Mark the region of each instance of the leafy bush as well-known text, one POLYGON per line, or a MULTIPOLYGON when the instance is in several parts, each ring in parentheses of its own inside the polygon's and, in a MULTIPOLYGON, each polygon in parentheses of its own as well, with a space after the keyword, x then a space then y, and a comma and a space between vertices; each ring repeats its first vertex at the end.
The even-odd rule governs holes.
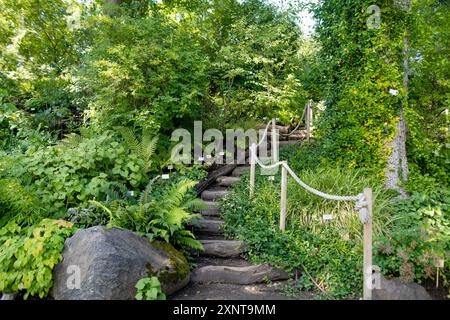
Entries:
POLYGON ((443 266, 441 273, 445 283, 448 287, 450 276, 450 191, 440 189, 430 194, 420 193, 415 193, 408 199, 397 200, 392 205, 395 214, 393 226, 377 243, 377 251, 376 262, 381 268, 383 272, 390 275, 399 276, 406 281, 411 281, 415 280, 420 282, 426 279, 432 279, 436 276, 437 266, 443 261, 443 266))
POLYGON ((226 221, 226 233, 230 236, 243 240, 248 246, 247 254, 251 260, 259 263, 263 262, 282 267, 302 275, 297 285, 304 289, 313 289, 320 287, 321 296, 328 298, 341 298, 357 295, 362 287, 362 250, 360 243, 353 238, 348 238, 331 224, 324 224, 313 231, 290 219, 287 223, 287 229, 283 234, 279 230, 279 198, 275 194, 275 190, 260 192, 262 185, 257 185, 256 197, 249 201, 247 183, 245 178, 224 201, 221 207, 221 211, 226 221))
POLYGON ((147 277, 139 280, 136 285, 137 293, 135 297, 138 300, 166 300, 166 295, 162 292, 161 285, 157 277, 147 277))
POLYGON ((66 209, 94 198, 103 200, 112 182, 124 182, 128 188, 136 190, 148 181, 147 174, 149 167, 151 155, 154 149, 154 140, 149 140, 150 149, 146 149, 145 157, 140 153, 133 151, 134 146, 123 143, 110 132, 99 135, 95 135, 91 137, 82 137, 74 135, 57 145, 35 150, 29 150, 24 154, 12 155, 8 161, 7 156, 3 161, 7 161, 12 164, 8 171, 3 171, 2 174, 7 177, 12 177, 20 181, 22 186, 30 186, 43 204, 51 213, 63 213, 66 209))
MULTIPOLYGON (((233 192, 224 199, 221 210, 227 223, 226 230, 229 235, 243 240, 249 245, 248 254, 251 259, 260 262, 267 262, 284 267, 295 272, 300 272, 302 276, 296 284, 297 288, 310 289, 318 289, 321 297, 330 298, 341 298, 359 296, 362 288, 362 226, 358 217, 358 212, 354 210, 354 202, 344 202, 325 200, 306 191, 292 179, 288 177, 288 186, 286 232, 279 232, 280 176, 276 175, 274 181, 257 174, 254 198, 248 199, 248 175, 244 176, 239 184, 233 188, 233 192), (328 222, 323 219, 323 214, 332 214, 333 220, 328 222)), ((296 146, 283 148, 280 153, 280 158, 287 161, 291 167, 306 184, 327 193, 341 195, 356 195, 362 192, 365 187, 372 187, 374 202, 374 231, 376 235, 382 235, 391 223, 391 211, 388 207, 391 196, 382 191, 382 181, 377 177, 368 175, 363 170, 322 167, 317 168, 317 164, 314 160, 319 151, 314 144, 305 144, 300 147, 296 146)))
POLYGON ((167 184, 158 177, 152 179, 145 189, 137 199, 131 198, 125 199, 112 199, 103 203, 95 201, 92 202, 108 213, 110 217, 108 226, 114 226, 123 228, 134 231, 152 240, 158 238, 182 247, 187 246, 198 249, 202 248, 201 244, 195 238, 193 234, 189 230, 185 230, 185 224, 200 216, 190 213, 194 210, 204 208, 203 201, 187 194, 197 183, 186 179, 179 182, 174 182, 167 184))
POLYGON ((62 257, 61 253, 63 249, 65 239, 71 236, 74 231, 71 224, 66 221, 45 219, 36 225, 24 228, 13 222, 9 223, 0 230, 0 244, 2 249, 0 252, 0 292, 6 293, 13 292, 19 292, 24 294, 25 300, 30 296, 39 296, 41 299, 47 295, 53 284, 53 278, 52 271, 56 264, 61 261, 62 257))

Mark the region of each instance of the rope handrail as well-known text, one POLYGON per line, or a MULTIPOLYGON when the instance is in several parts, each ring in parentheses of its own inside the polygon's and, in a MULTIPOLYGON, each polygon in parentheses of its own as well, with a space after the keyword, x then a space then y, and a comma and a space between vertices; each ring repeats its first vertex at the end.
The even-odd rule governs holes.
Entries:
POLYGON ((361 199, 362 193, 354 196, 347 196, 331 195, 320 191, 308 185, 301 180, 289 166, 286 161, 280 161, 274 164, 268 165, 264 165, 257 156, 255 151, 257 146, 254 144, 250 150, 252 156, 254 160, 258 165, 264 169, 268 170, 273 169, 279 166, 284 166, 294 180, 309 192, 321 197, 329 200, 344 201, 357 201, 361 199))
POLYGON ((272 122, 272 120, 270 120, 267 125, 264 131, 264 133, 261 139, 260 140, 256 145, 256 146, 260 146, 263 142, 267 136, 268 130, 269 127, 272 122))
POLYGON ((297 126, 289 133, 284 136, 291 136, 295 131, 299 129, 300 125, 302 124, 302 120, 304 119, 305 114, 308 107, 309 101, 307 105, 305 105, 305 106, 300 120, 297 126))
MULTIPOLYGON (((373 201, 372 197, 373 193, 371 188, 364 188, 363 193, 352 196, 345 196, 333 195, 322 192, 304 183, 289 166, 287 161, 278 161, 277 144, 275 132, 272 132, 273 150, 272 149, 273 158, 273 162, 278 162, 268 165, 263 164, 257 155, 257 144, 253 143, 250 147, 250 184, 249 189, 251 198, 254 194, 256 167, 257 163, 262 169, 272 169, 282 166, 281 179, 280 214, 280 229, 283 233, 286 229, 288 178, 288 173, 302 187, 309 192, 325 199, 339 201, 355 201, 355 208, 359 213, 359 218, 363 226, 364 233, 363 236, 363 296, 365 300, 372 300, 372 293, 373 273, 374 269, 372 263, 372 227, 373 201)), ((273 119, 272 123, 275 127, 275 122, 273 119)))

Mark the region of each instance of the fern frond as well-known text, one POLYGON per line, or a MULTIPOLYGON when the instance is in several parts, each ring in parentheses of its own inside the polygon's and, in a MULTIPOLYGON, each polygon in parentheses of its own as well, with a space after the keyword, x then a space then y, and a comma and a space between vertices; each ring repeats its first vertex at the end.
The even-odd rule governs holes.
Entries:
POLYGON ((150 180, 145 189, 141 194, 139 198, 139 203, 141 206, 150 202, 150 196, 153 189, 153 186, 156 180, 159 179, 159 176, 157 176, 150 180))
POLYGON ((196 240, 194 235, 191 231, 187 230, 181 230, 175 234, 174 237, 174 242, 178 245, 182 246, 183 247, 189 247, 193 249, 200 250, 204 251, 204 248, 201 242, 197 240, 196 240))
POLYGON ((145 133, 143 133, 142 141, 141 142, 140 147, 141 157, 145 163, 144 166, 145 171, 148 172, 151 168, 152 162, 152 158, 155 152, 158 140, 157 136, 152 138, 150 136, 145 133))
POLYGON ((168 213, 166 217, 166 223, 170 225, 174 225, 175 226, 180 227, 184 221, 190 217, 190 213, 179 207, 172 208, 168 213))
POLYGON ((71 134, 67 134, 60 142, 61 145, 68 148, 74 148, 78 147, 83 141, 85 139, 81 136, 75 133, 69 133, 71 134))
POLYGON ((128 127, 115 127, 115 128, 120 135, 121 135, 124 140, 125 144, 129 149, 132 152, 137 154, 139 152, 140 144, 135 135, 134 130, 128 127))

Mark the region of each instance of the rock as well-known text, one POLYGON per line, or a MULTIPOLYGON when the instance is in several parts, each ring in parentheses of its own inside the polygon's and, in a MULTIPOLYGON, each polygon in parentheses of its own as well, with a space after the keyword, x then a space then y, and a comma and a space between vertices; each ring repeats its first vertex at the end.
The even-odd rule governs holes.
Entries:
POLYGON ((210 190, 206 190, 202 192, 201 197, 204 200, 208 201, 212 201, 218 199, 220 199, 224 197, 228 194, 228 190, 224 189, 212 189, 210 190))
POLYGON ((288 274, 284 271, 280 269, 274 268, 266 264, 261 265, 255 265, 242 267, 222 266, 207 266, 196 269, 193 273, 191 279, 192 283, 221 283, 247 285, 250 284, 261 283, 267 280, 275 281, 280 280, 285 280, 289 278, 288 274))
POLYGON ((205 216, 219 216, 220 214, 219 209, 219 205, 217 202, 209 201, 204 201, 207 207, 207 209, 201 211, 201 214, 205 216))
POLYGON ((223 224, 224 226, 224 222, 220 220, 216 220, 204 219, 197 222, 194 228, 195 228, 196 233, 210 235, 219 235, 223 234, 222 229, 223 224))
POLYGON ((198 253, 202 256, 216 257, 225 258, 230 258, 239 257, 243 251, 245 247, 242 241, 226 240, 201 240, 200 242, 203 244, 204 250, 198 253))
MULTIPOLYGON (((290 128, 290 126, 284 126, 276 125, 275 127, 278 132, 283 134, 287 134, 289 132, 290 128)), ((258 130, 264 130, 266 128, 267 124, 263 124, 265 125, 258 125, 255 127, 257 131, 258 130)), ((272 130, 272 125, 270 125, 268 129, 269 134, 272 130)))
POLYGON ((246 172, 250 170, 250 166, 239 166, 241 167, 237 167, 233 170, 232 175, 234 177, 239 177, 243 175, 246 172))
POLYGON ((421 285, 414 283, 404 283, 398 279, 387 280, 381 275, 380 282, 380 289, 374 289, 372 294, 373 296, 373 300, 431 300, 431 297, 425 289, 421 285))
POLYGON ((226 187, 232 186, 232 185, 237 183, 240 181, 240 177, 236 177, 224 176, 223 177, 219 177, 217 180, 218 185, 226 187))
POLYGON ((129 231, 115 228, 111 229, 97 226, 88 229, 80 230, 72 237, 66 240, 63 252, 63 261, 54 268, 54 283, 52 294, 56 300, 127 300, 134 299, 136 292, 135 285, 139 279, 149 276, 157 276, 161 282, 163 292, 169 295, 184 287, 189 281, 190 275, 188 263, 184 257, 169 244, 161 242, 150 243, 147 239, 129 231), (76 273, 79 269, 80 283, 80 288, 69 289, 69 284, 77 284, 73 280, 76 273))

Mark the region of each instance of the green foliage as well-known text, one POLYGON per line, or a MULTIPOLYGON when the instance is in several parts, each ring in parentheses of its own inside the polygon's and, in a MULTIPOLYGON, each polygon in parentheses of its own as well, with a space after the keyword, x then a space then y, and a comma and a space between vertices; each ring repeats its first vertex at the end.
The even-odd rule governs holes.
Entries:
POLYGON ((287 223, 287 229, 283 234, 279 230, 279 199, 274 194, 275 190, 271 187, 271 194, 261 190, 261 183, 257 185, 257 196, 249 201, 248 196, 248 189, 245 181, 237 186, 234 191, 224 202, 221 207, 221 211, 227 223, 226 228, 227 234, 242 240, 248 245, 247 255, 254 261, 260 263, 268 263, 285 268, 292 271, 298 271, 301 276, 297 285, 303 289, 311 290, 316 289, 314 282, 320 285, 322 291, 318 292, 325 298, 341 298, 358 295, 362 287, 362 247, 354 238, 345 238, 340 230, 332 224, 324 224, 319 228, 307 228, 298 223, 293 219, 289 219, 287 223))
POLYGON ((402 50, 404 28, 408 17, 402 9, 389 0, 380 1, 376 3, 382 10, 381 29, 369 29, 366 23, 370 15, 365 11, 374 2, 367 0, 344 2, 337 0, 322 1, 313 10, 317 21, 317 40, 321 46, 318 62, 322 68, 316 82, 322 90, 321 98, 326 100, 326 108, 319 120, 317 134, 321 139, 324 159, 327 163, 350 167, 367 167, 379 174, 385 169, 387 157, 386 143, 391 140, 398 119, 400 106, 405 97, 402 81, 402 50), (389 95, 389 89, 399 90, 399 96, 389 95))
POLYGON ((208 67, 208 59, 200 50, 196 34, 187 32, 161 15, 155 15, 137 18, 126 16, 111 17, 100 15, 91 17, 92 44, 94 44, 85 58, 85 66, 81 71, 81 84, 84 92, 91 98, 87 114, 92 124, 102 128, 111 128, 118 125, 134 126, 158 131, 160 129, 166 132, 178 126, 183 119, 192 120, 197 116, 202 98, 207 92, 208 84, 205 74, 208 67))
POLYGON ((379 239, 377 246, 376 264, 380 266, 383 272, 390 275, 399 276, 406 281, 421 281, 435 278, 439 261, 443 262, 441 273, 444 280, 444 285, 449 285, 450 277, 450 265, 449 261, 450 245, 450 191, 438 189, 429 194, 423 193, 415 193, 408 199, 398 200, 392 204, 394 215, 394 224, 387 234, 379 239))
POLYGON ((64 221, 45 219, 33 226, 23 228, 12 221, 0 229, 0 244, 2 249, 0 252, 0 292, 6 293, 15 292, 23 293, 25 300, 30 296, 46 297, 53 284, 53 277, 52 272, 57 263, 61 261, 62 257, 61 253, 63 249, 65 239, 71 236, 73 232, 72 224, 64 221))
MULTIPOLYGON (((29 186, 35 190, 35 194, 51 213, 60 213, 71 207, 76 206, 80 203, 87 203, 91 198, 104 199, 111 183, 122 182, 132 189, 137 189, 148 180, 147 176, 150 160, 132 152, 128 152, 128 146, 120 142, 110 132, 90 137, 78 137, 73 135, 62 143, 37 150, 28 150, 25 154, 13 155, 11 162, 15 162, 9 170, 2 173, 7 177, 13 177, 21 182, 25 186, 29 186)), ((153 148, 154 140, 148 145, 153 148)), ((146 150, 151 157, 151 150, 146 150)))
POLYGON ((409 161, 413 164, 415 170, 422 174, 427 174, 435 178, 441 184, 448 187, 450 179, 449 174, 449 160, 448 128, 449 124, 448 111, 450 99, 449 89, 450 85, 448 74, 450 63, 448 57, 450 53, 448 43, 450 24, 450 6, 448 1, 428 0, 414 1, 412 9, 414 17, 411 30, 411 38, 414 58, 411 62, 410 98, 411 106, 407 115, 409 133, 408 148, 409 161))
POLYGON ((11 179, 0 179, 0 229, 10 221, 14 220, 16 223, 21 224, 32 225, 37 219, 41 218, 45 215, 43 207, 38 198, 31 188, 22 186, 17 180, 11 179))
MULTIPOLYGON (((256 262, 265 262, 285 267, 293 271, 299 271, 300 278, 296 286, 302 289, 316 289, 322 298, 340 298, 360 296, 362 287, 362 227, 353 203, 332 201, 325 200, 307 192, 292 179, 288 178, 288 189, 286 231, 282 234, 279 229, 280 176, 276 176, 273 182, 257 173, 255 198, 248 199, 248 177, 244 176, 241 182, 233 188, 233 193, 227 197, 221 207, 221 211, 227 222, 226 229, 228 234, 243 240, 249 245, 248 256, 256 262), (332 214, 333 221, 323 221, 323 214, 332 214)), ((283 149, 280 155, 307 184, 324 192, 342 195, 357 195, 366 187, 374 188, 374 229, 376 235, 382 235, 391 223, 390 212, 387 207, 390 196, 382 192, 382 180, 366 174, 362 170, 331 168, 317 168, 314 159, 314 146, 306 145, 302 147, 291 147, 283 149)))
POLYGON ((166 298, 165 294, 162 292, 161 285, 157 277, 147 277, 139 280, 136 285, 137 293, 135 297, 138 300, 165 300, 166 298))
POLYGON ((95 201, 92 202, 110 215, 109 227, 115 226, 134 231, 144 236, 148 237, 151 241, 155 239, 161 239, 183 247, 187 246, 198 249, 202 248, 201 244, 196 240, 192 232, 185 230, 186 224, 200 216, 191 213, 195 210, 203 209, 205 204, 199 199, 188 195, 188 191, 196 185, 195 181, 185 179, 180 181, 167 184, 158 177, 150 181, 145 190, 141 192, 137 199, 121 200, 116 199, 102 203, 95 201))

